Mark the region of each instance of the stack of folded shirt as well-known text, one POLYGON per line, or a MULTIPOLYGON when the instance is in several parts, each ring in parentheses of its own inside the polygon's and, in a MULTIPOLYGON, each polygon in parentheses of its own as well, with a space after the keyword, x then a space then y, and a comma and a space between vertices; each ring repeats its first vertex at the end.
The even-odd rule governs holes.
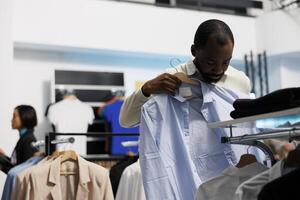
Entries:
POLYGON ((231 117, 235 119, 235 118, 239 118, 244 117, 260 114, 278 111, 297 107, 300 107, 300 87, 296 87, 298 88, 287 88, 279 90, 277 90, 266 95, 258 98, 256 99, 237 99, 233 104, 233 106, 235 110, 230 113, 231 117))

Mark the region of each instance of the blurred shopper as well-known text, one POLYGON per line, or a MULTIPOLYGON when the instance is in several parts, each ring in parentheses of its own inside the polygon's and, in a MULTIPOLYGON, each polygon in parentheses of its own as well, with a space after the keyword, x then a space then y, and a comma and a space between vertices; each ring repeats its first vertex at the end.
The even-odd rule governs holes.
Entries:
POLYGON ((0 167, 3 172, 6 173, 14 166, 22 163, 28 159, 32 157, 37 150, 32 146, 32 142, 36 141, 34 134, 34 128, 37 124, 37 118, 35 109, 31 106, 27 105, 19 105, 14 110, 12 121, 12 129, 18 130, 20 137, 15 147, 11 157, 8 157, 2 149, 0 149, 0 167))

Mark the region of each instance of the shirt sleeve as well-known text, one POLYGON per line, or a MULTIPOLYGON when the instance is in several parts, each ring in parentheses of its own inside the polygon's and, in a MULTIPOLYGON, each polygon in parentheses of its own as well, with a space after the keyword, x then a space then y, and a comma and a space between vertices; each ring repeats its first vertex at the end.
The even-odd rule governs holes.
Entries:
POLYGON ((89 124, 93 124, 94 119, 95 117, 93 109, 89 106, 89 115, 88 120, 89 118, 88 122, 89 124))
POLYGON ((49 108, 47 116, 51 124, 56 125, 57 123, 57 119, 55 117, 55 109, 54 111, 53 106, 49 106, 51 107, 49 108))
POLYGON ((145 102, 150 98, 143 95, 141 88, 138 90, 137 90, 132 94, 126 98, 121 108, 120 113, 119 119, 120 125, 126 128, 129 128, 137 125, 140 123, 140 119, 141 113, 140 115, 141 109, 141 108, 145 102))
MULTIPOLYGON (((136 91, 126 98, 121 108, 119 119, 120 125, 126 128, 128 128, 136 126, 140 123, 141 112, 141 108, 147 100, 148 100, 152 97, 147 97, 143 94, 141 89, 136 90, 136 91)), ((177 72, 181 72, 185 73, 183 65, 179 65, 175 68, 167 68, 165 72, 170 74, 174 74, 177 72)))

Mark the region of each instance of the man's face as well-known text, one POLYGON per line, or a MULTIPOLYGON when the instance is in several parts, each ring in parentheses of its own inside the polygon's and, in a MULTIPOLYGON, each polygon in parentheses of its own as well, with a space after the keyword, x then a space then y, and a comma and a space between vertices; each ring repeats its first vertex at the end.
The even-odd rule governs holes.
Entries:
POLYGON ((194 44, 192 47, 192 53, 195 58, 193 62, 200 73, 202 81, 209 83, 216 82, 220 80, 224 74, 227 69, 229 64, 232 57, 233 50, 233 46, 232 41, 228 38, 227 42, 223 45, 218 44, 216 40, 211 38, 210 38, 204 47, 196 47, 194 44))

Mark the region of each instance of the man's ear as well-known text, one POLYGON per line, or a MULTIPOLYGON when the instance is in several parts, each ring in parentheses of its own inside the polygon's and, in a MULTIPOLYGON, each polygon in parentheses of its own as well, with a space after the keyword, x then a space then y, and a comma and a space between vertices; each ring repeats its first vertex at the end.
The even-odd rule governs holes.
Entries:
POLYGON ((194 44, 192 45, 191 46, 191 54, 194 56, 192 57, 196 57, 196 49, 194 44))

